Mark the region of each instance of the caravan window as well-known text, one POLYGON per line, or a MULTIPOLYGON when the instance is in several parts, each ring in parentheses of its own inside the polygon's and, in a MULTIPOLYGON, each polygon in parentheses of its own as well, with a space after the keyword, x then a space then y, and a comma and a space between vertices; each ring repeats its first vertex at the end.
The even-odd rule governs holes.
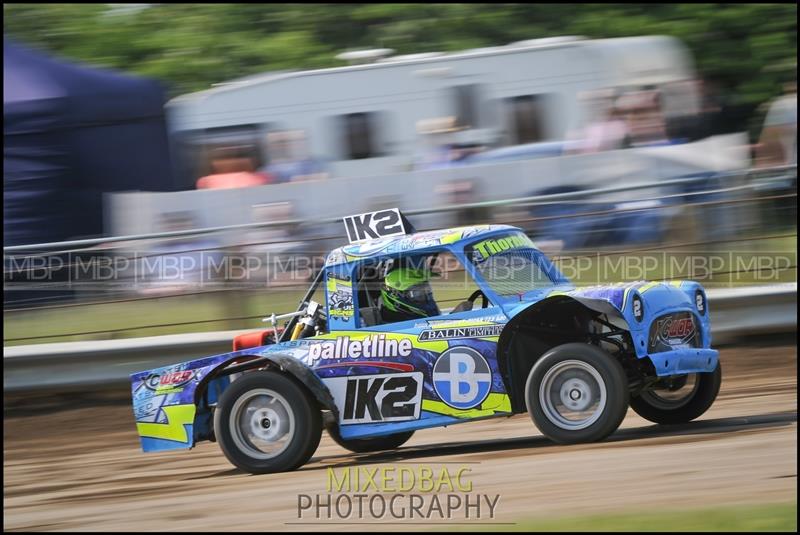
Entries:
POLYGON ((454 103, 454 115, 456 119, 456 126, 466 128, 475 128, 479 127, 478 92, 478 84, 456 86, 451 88, 451 98, 454 103))
POLYGON ((235 158, 245 162, 255 170, 266 163, 262 140, 262 132, 266 131, 266 126, 250 124, 226 127, 210 128, 183 132, 176 136, 175 148, 182 166, 188 171, 188 175, 182 179, 185 188, 192 187, 197 179, 214 173, 213 163, 215 159, 224 158, 235 158))
POLYGON ((344 159, 362 159, 374 157, 379 155, 377 148, 377 132, 376 128, 377 120, 377 114, 373 112, 362 112, 360 113, 353 113, 341 116, 343 125, 344 135, 344 148, 343 155, 344 159))
POLYGON ((546 95, 525 95, 508 98, 510 115, 511 139, 511 144, 522 144, 543 141, 547 139, 547 131, 545 123, 546 111, 545 103, 546 95))

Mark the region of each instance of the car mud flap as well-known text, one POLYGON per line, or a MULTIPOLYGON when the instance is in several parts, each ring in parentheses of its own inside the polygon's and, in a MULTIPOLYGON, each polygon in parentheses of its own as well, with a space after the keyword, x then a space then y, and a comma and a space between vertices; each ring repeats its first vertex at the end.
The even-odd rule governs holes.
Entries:
POLYGON ((214 404, 232 379, 228 375, 219 375, 231 362, 251 356, 256 358, 252 362, 253 368, 270 364, 293 377, 305 387, 324 410, 330 410, 338 420, 338 413, 332 396, 320 379, 308 368, 294 357, 280 354, 258 355, 226 354, 132 374, 132 392, 134 413, 143 451, 150 452, 192 448, 198 442, 212 438, 210 404, 214 404), (145 386, 145 379, 156 374, 179 373, 191 372, 193 379, 190 383, 161 391, 153 391, 145 386))

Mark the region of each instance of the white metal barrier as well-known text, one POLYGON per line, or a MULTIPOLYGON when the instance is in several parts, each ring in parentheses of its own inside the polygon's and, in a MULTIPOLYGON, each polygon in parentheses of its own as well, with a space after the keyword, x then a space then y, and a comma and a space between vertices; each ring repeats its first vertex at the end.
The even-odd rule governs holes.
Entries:
MULTIPOLYGON (((4 393, 54 389, 95 389, 125 385, 131 373, 230 351, 234 335, 254 330, 243 330, 171 335, 119 340, 57 343, 4 347, 4 393)), ((712 345, 730 342, 741 336, 759 333, 778 333, 797 332, 797 283, 768 286, 708 290, 708 294, 712 325, 712 345)))

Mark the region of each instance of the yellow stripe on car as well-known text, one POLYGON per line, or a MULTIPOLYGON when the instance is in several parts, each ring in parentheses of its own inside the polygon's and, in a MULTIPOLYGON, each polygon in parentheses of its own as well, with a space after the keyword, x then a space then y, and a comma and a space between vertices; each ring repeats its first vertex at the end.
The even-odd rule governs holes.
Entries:
POLYGON ((147 423, 137 422, 137 428, 139 435, 143 437, 170 440, 185 443, 189 443, 189 438, 185 426, 193 423, 196 410, 195 404, 186 404, 162 407, 167 419, 167 423, 147 423))
POLYGON ((643 293, 664 283, 660 282, 649 282, 638 289, 639 293, 643 293))
POLYGON ((485 416, 489 416, 499 412, 502 413, 511 412, 511 402, 508 394, 490 393, 486 400, 482 403, 480 407, 472 409, 457 409, 449 406, 443 402, 425 399, 423 400, 422 409, 429 412, 460 418, 475 418, 485 416))

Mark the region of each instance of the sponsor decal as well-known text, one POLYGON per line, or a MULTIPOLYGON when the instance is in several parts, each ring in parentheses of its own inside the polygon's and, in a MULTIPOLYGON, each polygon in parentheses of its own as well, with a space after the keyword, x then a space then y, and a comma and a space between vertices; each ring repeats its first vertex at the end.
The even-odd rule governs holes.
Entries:
POLYGON ((166 403, 168 398, 168 394, 161 394, 146 398, 137 400, 133 407, 136 421, 139 422, 158 423, 161 409, 166 403))
POLYGON ((472 236, 485 231, 494 230, 500 228, 500 227, 493 225, 477 225, 479 226, 468 227, 464 227, 461 233, 460 239, 465 239, 472 236))
POLYGON ((354 313, 352 283, 349 277, 339 277, 329 271, 327 281, 328 305, 328 311, 331 318, 340 318, 344 321, 348 321, 354 313))
POLYGON ((450 348, 441 354, 434 365, 432 374, 435 391, 442 401, 451 407, 458 409, 471 409, 481 404, 489 394, 492 382, 491 370, 485 358, 477 351, 464 345, 450 348))
POLYGON ((499 336, 504 326, 502 325, 485 325, 481 326, 459 327, 434 329, 422 331, 418 336, 418 341, 443 340, 465 338, 475 338, 499 336))
POLYGON ((349 336, 336 337, 336 339, 311 345, 309 349, 308 358, 312 364, 318 360, 336 360, 345 359, 406 357, 410 355, 413 347, 412 341, 406 338, 398 339, 387 338, 385 334, 368 335, 361 340, 351 340, 349 336))
POLYGON ((357 244, 352 244, 344 248, 345 256, 346 260, 351 260, 370 255, 381 251, 388 248, 388 247, 396 242, 396 238, 385 238, 383 239, 357 244))
POLYGON ((396 247, 398 251, 405 251, 413 249, 429 247, 439 245, 441 244, 441 237, 437 235, 426 235, 416 236, 401 240, 396 247))
POLYGON ((176 388, 186 384, 194 378, 196 374, 196 370, 185 370, 158 374, 151 374, 144 379, 144 386, 150 390, 159 391, 176 388))
POLYGON ((474 261, 479 262, 484 261, 493 255, 498 254, 511 249, 520 248, 525 248, 534 247, 531 241, 525 234, 512 234, 506 237, 489 239, 479 242, 473 246, 474 261))
POLYGON ((347 232, 349 242, 354 243, 362 241, 383 238, 389 236, 405 235, 406 231, 402 217, 399 210, 395 208, 345 217, 343 218, 347 232))
POLYGON ((651 330, 651 334, 650 347, 654 348, 661 344, 672 347, 683 346, 695 337, 696 332, 695 323, 689 312, 669 315, 657 320, 651 330))
POLYGON ((333 396, 339 410, 340 424, 352 424, 414 420, 419 418, 421 406, 423 375, 421 372, 329 378, 323 380, 333 396))
POLYGON ((691 337, 694 333, 694 325, 691 318, 687 318, 673 319, 672 318, 659 322, 659 329, 658 327, 659 337, 663 340, 673 340, 677 339, 682 341, 686 338, 691 337))

